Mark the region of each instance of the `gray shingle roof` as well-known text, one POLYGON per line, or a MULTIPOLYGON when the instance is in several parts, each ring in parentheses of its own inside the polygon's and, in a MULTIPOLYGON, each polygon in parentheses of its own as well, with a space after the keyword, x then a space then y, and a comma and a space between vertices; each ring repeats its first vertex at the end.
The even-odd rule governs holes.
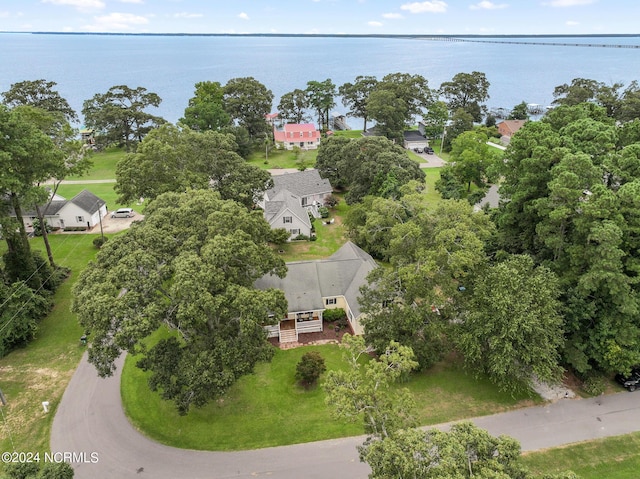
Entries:
POLYGON ((309 169, 305 171, 272 176, 274 187, 266 192, 269 199, 280 191, 284 189, 299 197, 308 196, 319 194, 330 194, 333 190, 330 183, 327 179, 321 178, 317 170, 313 169, 309 169))
POLYGON ((71 199, 70 201, 88 213, 93 214, 98 211, 98 209, 106 203, 105 201, 96 196, 96 195, 85 189, 84 189, 71 199))
POLYGON ((297 217, 309 228, 311 228, 311 223, 305 208, 301 206, 299 197, 297 197, 287 190, 283 189, 274 196, 272 200, 265 202, 265 218, 270 224, 273 219, 278 217, 282 211, 288 210, 297 217))
POLYGON ((275 288, 284 291, 290 313, 324 309, 323 297, 345 296, 350 308, 356 317, 360 315, 360 308, 358 300, 360 286, 365 284, 368 273, 377 267, 376 262, 368 254, 351 242, 347 242, 335 254, 328 258, 320 260, 291 262, 287 263, 288 271, 285 279, 270 275, 266 275, 256 281, 255 286, 259 289, 275 288))

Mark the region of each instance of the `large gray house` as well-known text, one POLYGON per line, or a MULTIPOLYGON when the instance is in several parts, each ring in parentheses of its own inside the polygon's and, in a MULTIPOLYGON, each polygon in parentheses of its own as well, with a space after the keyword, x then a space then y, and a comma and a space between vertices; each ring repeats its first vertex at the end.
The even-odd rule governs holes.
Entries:
POLYGON ((298 341, 298 334, 323 331, 323 311, 327 309, 341 308, 345 310, 351 328, 355 334, 362 334, 363 330, 360 320, 362 316, 358 299, 360 286, 367 284, 367 275, 378 266, 371 256, 353 243, 349 241, 335 253, 326 259, 303 261, 287 262, 288 273, 283 279, 273 275, 266 275, 256 281, 255 286, 259 289, 277 288, 283 291, 288 302, 288 315, 275 325, 266 327, 269 337, 277 337, 281 343, 298 341))
POLYGON ((265 218, 270 224, 272 228, 284 228, 288 230, 291 238, 295 238, 298 234, 310 235, 311 229, 311 224, 308 217, 308 212, 319 218, 318 207, 323 205, 326 197, 331 194, 333 190, 329 181, 320 177, 318 170, 310 169, 304 171, 273 176, 274 187, 266 191, 260 205, 264 211, 265 218))

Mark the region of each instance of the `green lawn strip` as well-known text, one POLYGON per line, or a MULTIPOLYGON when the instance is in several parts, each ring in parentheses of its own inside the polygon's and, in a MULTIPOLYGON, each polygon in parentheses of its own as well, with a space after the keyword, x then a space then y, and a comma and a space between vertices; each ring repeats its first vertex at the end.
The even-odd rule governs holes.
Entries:
MULTIPOLYGON (((320 386, 308 391, 295 384, 295 366, 306 351, 317 350, 324 357, 328 371, 348 367, 342 360, 340 348, 336 345, 303 347, 284 351, 277 350, 272 362, 259 364, 254 373, 239 380, 224 398, 200 409, 194 408, 187 416, 179 416, 172 402, 163 401, 158 393, 151 392, 147 385, 147 375, 135 366, 136 358, 128 357, 124 368, 121 389, 124 407, 128 417, 138 429, 155 440, 176 447, 209 450, 240 450, 275 446, 330 439, 363 434, 362 424, 333 419, 330 408, 325 403, 325 394, 320 386)), ((479 415, 490 414, 532 403, 528 396, 514 397, 496 392, 494 387, 485 379, 475 379, 464 372, 458 363, 453 365, 443 365, 430 371, 413 375, 408 382, 400 385, 411 390, 419 406, 417 416, 421 424, 432 424, 479 415)))
POLYGON ((426 372, 414 375, 409 383, 405 385, 413 394, 416 402, 419 406, 417 416, 421 425, 430 425, 467 418, 487 415, 535 404, 542 403, 541 399, 532 392, 524 392, 517 394, 499 391, 497 387, 485 376, 476 377, 462 367, 461 360, 449 358, 426 372))
POLYGON ((426 189, 423 194, 428 198, 430 204, 435 205, 443 200, 439 193, 435 187, 436 182, 440 179, 440 172, 441 168, 423 168, 422 170, 425 174, 425 179, 426 189))
POLYGON ((173 403, 162 400, 158 394, 150 391, 146 382, 147 375, 135 366, 136 358, 127 357, 121 387, 125 412, 135 426, 155 440, 177 447, 207 450, 239 450, 315 441, 325 439, 362 434, 362 425, 334 420, 324 402, 324 391, 319 387, 306 390, 297 384, 295 378, 295 366, 305 352, 316 349, 323 356, 328 370, 346 367, 341 358, 341 352, 336 345, 302 347, 286 351, 277 350, 271 363, 260 363, 253 374, 241 378, 231 389, 225 397, 202 408, 195 408, 185 416, 179 416, 173 403))
POLYGON ((314 223, 317 241, 294 241, 275 247, 277 250, 282 251, 281 256, 286 262, 325 258, 336 252, 347 241, 346 234, 346 230, 342 223, 349 207, 344 200, 343 194, 334 194, 340 199, 340 203, 334 208, 330 210, 330 214, 329 218, 323 219, 316 219, 314 223), (335 219, 333 224, 323 224, 331 219, 335 219))
POLYGON ((542 451, 527 453, 523 456, 523 462, 530 470, 539 474, 550 474, 572 469, 582 479, 634 479, 639 476, 640 466, 640 432, 625 435, 599 439, 542 451))
MULTIPOLYGON (((248 163, 252 164, 262 169, 297 168, 296 154, 293 150, 279 149, 272 149, 268 154, 268 159, 265 159, 265 151, 258 149, 253 152, 247 159, 248 163)), ((307 168, 314 168, 318 151, 319 150, 302 150, 299 157, 304 161, 307 168)))
POLYGON ((61 184, 58 189, 57 193, 67 199, 71 199, 82 190, 86 189, 105 201, 109 212, 113 211, 119 208, 128 207, 132 208, 138 212, 143 210, 144 204, 138 205, 135 201, 128 204, 124 204, 117 201, 118 194, 114 190, 115 183, 88 183, 86 184, 61 184))
MULTIPOLYGON (((69 308, 71 300, 71 288, 79 273, 94 256, 97 251, 91 244, 96 235, 51 235, 50 240, 55 260, 61 265, 71 268, 72 273, 68 280, 60 286, 54 297, 55 307, 39 324, 36 339, 23 348, 15 350, 0 360, 0 383, 9 404, 3 408, 6 422, 0 429, 0 448, 4 451, 40 451, 48 451, 51 426, 55 412, 64 391, 85 349, 81 345, 79 339, 83 332, 69 308), (42 401, 50 401, 50 413, 43 413, 42 401)), ((35 238, 30 242, 34 250, 44 250, 42 238, 35 238)), ((0 252, 4 252, 5 247, 3 242, 0 252)))
POLYGON ((127 152, 121 148, 110 148, 100 152, 92 153, 90 158, 93 164, 93 166, 87 174, 83 176, 71 176, 65 179, 70 180, 90 180, 111 179, 115 179, 116 164, 121 159, 127 156, 127 152))
POLYGON ((334 131, 334 136, 338 136, 345 137, 353 139, 361 138, 362 136, 363 130, 337 130, 339 131, 334 131))

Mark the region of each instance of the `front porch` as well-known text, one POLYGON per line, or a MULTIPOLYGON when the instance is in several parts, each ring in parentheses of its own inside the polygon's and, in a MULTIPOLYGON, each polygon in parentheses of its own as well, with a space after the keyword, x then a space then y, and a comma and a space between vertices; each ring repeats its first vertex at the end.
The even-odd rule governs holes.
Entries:
POLYGON ((265 327, 269 338, 277 338, 279 343, 300 342, 299 334, 304 334, 322 332, 323 328, 322 312, 305 312, 303 313, 296 313, 290 314, 288 318, 281 320, 278 324, 265 327))

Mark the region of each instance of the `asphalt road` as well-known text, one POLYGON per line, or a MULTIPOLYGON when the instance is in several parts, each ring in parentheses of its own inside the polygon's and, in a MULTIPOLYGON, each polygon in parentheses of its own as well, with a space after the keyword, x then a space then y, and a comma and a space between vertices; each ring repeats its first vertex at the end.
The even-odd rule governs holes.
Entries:
MULTIPOLYGON (((52 451, 76 454, 70 462, 74 465, 76 478, 106 479, 119 478, 190 479, 203 478, 214 479, 263 477, 289 479, 307 478, 316 479, 350 478, 365 479, 369 471, 368 466, 359 462, 356 447, 364 438, 358 437, 242 452, 208 452, 177 449, 161 445, 144 437, 127 421, 122 409, 119 386, 122 357, 118 362, 118 373, 110 379, 99 379, 94 368, 86 360, 86 354, 64 393, 53 423, 51 442, 52 451)), ((496 435, 506 434, 520 440, 523 450, 547 448, 590 439, 629 433, 640 429, 640 393, 620 393, 591 399, 561 400, 546 405, 473 419, 475 423, 496 435)))

